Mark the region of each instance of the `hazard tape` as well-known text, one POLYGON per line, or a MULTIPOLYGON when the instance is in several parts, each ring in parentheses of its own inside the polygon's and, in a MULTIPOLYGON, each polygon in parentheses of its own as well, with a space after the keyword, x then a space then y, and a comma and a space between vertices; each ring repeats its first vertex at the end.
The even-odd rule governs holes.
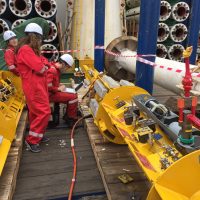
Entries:
MULTIPOLYGON (((158 67, 162 69, 165 69, 169 71, 173 71, 177 73, 179 73, 186 72, 184 70, 180 69, 175 69, 171 67, 167 67, 162 65, 159 65, 155 63, 140 57, 137 57, 137 61, 138 61, 151 66, 154 67, 158 67)), ((200 73, 192 73, 191 75, 194 77, 200 77, 200 73)))
MULTIPOLYGON (((107 50, 105 50, 105 53, 112 55, 116 57, 132 58, 136 57, 137 61, 138 61, 145 64, 149 65, 153 67, 158 67, 162 69, 167 69, 169 71, 175 71, 176 73, 180 73, 185 72, 181 69, 176 69, 176 70, 171 67, 161 66, 157 64, 154 62, 144 59, 143 57, 155 57, 157 56, 153 54, 143 55, 138 54, 134 55, 126 55, 118 54, 114 52, 107 50)), ((88 51, 93 49, 83 49, 81 50, 65 50, 61 51, 55 50, 51 50, 46 51, 44 50, 40 52, 44 53, 74 53, 84 51, 82 52, 88 51)), ((97 45, 93 48, 96 49, 101 49, 99 50, 105 49, 104 46, 97 45)), ((192 76, 195 77, 200 77, 200 73, 192 73, 192 76)), ((4 51, 6 49, 0 49, 0 51, 4 51)))

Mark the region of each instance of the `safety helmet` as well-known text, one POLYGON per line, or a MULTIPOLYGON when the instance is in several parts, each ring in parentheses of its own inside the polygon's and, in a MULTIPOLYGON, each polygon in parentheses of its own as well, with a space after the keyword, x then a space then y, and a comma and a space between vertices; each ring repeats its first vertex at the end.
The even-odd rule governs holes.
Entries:
POLYGON ((65 54, 61 56, 60 59, 62 61, 66 63, 71 67, 73 66, 74 62, 74 61, 73 57, 69 54, 65 54))
POLYGON ((4 40, 7 41, 17 36, 16 35, 13 31, 7 30, 9 31, 5 31, 3 35, 4 40))
POLYGON ((24 32, 27 33, 36 33, 42 36, 43 36, 43 30, 42 29, 38 24, 34 23, 31 23, 27 25, 24 32))

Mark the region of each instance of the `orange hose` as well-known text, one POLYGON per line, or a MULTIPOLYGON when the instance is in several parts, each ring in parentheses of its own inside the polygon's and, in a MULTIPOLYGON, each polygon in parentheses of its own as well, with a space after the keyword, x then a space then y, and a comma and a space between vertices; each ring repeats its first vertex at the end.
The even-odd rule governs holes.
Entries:
POLYGON ((77 165, 77 161, 74 143, 74 131, 78 123, 84 119, 86 117, 83 117, 79 119, 74 125, 71 131, 71 146, 73 157, 73 175, 72 179, 69 193, 68 198, 68 200, 72 200, 72 197, 75 184, 76 179, 77 165))

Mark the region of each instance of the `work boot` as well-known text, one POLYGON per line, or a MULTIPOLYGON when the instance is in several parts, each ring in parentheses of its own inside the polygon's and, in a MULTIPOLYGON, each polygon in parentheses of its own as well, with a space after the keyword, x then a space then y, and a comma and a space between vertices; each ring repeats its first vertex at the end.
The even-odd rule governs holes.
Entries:
POLYGON ((53 117, 53 121, 56 126, 59 125, 60 117, 60 104, 58 103, 54 103, 54 108, 53 117))
POLYGON ((80 117, 82 117, 82 113, 79 109, 77 112, 77 116, 80 117))
POLYGON ((50 141, 50 139, 48 137, 44 136, 43 137, 41 141, 41 143, 46 143, 50 141))
POLYGON ((73 127, 77 121, 78 119, 71 118, 65 117, 65 119, 64 119, 69 128, 73 128, 73 127))
POLYGON ((58 125, 53 122, 55 121, 49 121, 48 124, 47 128, 50 129, 54 128, 58 125))
POLYGON ((34 153, 38 153, 41 152, 41 148, 40 148, 39 144, 29 144, 26 140, 25 143, 27 147, 30 151, 34 153))

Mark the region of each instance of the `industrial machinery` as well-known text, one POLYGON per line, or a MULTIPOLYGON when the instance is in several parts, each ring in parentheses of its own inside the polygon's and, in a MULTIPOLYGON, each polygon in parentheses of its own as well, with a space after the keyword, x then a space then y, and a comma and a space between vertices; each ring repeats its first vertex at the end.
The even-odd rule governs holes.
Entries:
POLYGON ((0 123, 0 176, 1 174, 12 142, 15 137, 16 129, 25 103, 22 90, 20 78, 15 76, 10 72, 6 71, 0 71, 0 123))
MULTIPOLYGON (((129 80, 133 80, 136 72, 136 63, 137 59, 142 59, 137 56, 137 38, 130 36, 123 36, 113 40, 106 48, 105 59, 105 67, 108 74, 109 75, 116 80, 120 80, 122 79, 129 80)), ((185 71, 185 64, 179 62, 158 57, 157 56, 154 63, 149 62, 150 66, 147 67, 154 67, 154 83, 158 84, 158 85, 175 93, 179 94, 183 93, 179 86, 181 84, 185 71)), ((200 83, 200 78, 198 77, 198 73, 192 73, 192 75, 194 82, 191 93, 199 93, 200 83)), ((177 49, 173 52, 182 56, 182 50, 177 49)), ((197 67, 194 65, 190 65, 191 70, 197 67)), ((161 53, 166 54, 164 47, 161 53)), ((148 57, 144 57, 145 62, 148 61, 148 57)))
POLYGON ((166 106, 161 104, 144 89, 134 86, 130 82, 122 80, 116 81, 104 73, 97 72, 94 68, 83 65, 81 68, 85 75, 87 84, 89 83, 90 98, 89 105, 95 123, 98 127, 102 135, 111 142, 118 144, 127 144, 134 157, 153 185, 147 198, 149 200, 184 200, 188 199, 196 200, 200 199, 200 185, 198 184, 200 176, 200 162, 199 164, 200 152, 200 121, 195 115, 195 111, 197 103, 196 97, 191 97, 190 92, 192 85, 191 75, 189 69, 189 57, 191 53, 191 48, 188 48, 184 53, 186 65, 186 75, 182 82, 185 90, 185 97, 178 100, 179 116, 169 110, 166 106), (189 102, 191 109, 187 110, 184 106, 184 102, 189 102))

